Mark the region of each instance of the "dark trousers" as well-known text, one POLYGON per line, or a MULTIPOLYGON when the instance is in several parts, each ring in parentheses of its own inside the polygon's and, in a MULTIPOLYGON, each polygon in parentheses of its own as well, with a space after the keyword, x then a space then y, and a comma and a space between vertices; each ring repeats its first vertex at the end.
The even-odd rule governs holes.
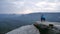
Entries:
POLYGON ((41 21, 45 21, 45 18, 41 18, 41 21))

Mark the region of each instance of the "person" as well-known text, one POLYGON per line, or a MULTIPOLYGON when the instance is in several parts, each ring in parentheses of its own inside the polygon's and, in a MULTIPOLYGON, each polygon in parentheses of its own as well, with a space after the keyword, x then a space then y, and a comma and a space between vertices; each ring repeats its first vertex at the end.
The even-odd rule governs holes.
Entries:
POLYGON ((46 20, 44 15, 42 15, 41 18, 41 22, 46 20))

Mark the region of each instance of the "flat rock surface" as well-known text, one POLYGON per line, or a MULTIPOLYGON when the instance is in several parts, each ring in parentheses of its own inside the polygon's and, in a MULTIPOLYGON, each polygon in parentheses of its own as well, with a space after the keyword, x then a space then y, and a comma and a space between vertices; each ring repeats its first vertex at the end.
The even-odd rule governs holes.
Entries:
POLYGON ((25 25, 27 26, 23 26, 19 28, 18 28, 7 33, 5 34, 40 34, 38 29, 33 25, 25 25))

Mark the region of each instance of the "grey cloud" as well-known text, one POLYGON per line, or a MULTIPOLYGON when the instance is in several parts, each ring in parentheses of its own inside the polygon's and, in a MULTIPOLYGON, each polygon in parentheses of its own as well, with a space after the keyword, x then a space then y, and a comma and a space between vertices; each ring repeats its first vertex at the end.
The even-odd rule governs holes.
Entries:
MULTIPOLYGON (((25 10, 35 8, 40 8, 36 6, 33 4, 34 3, 43 1, 51 2, 55 2, 55 0, 0 0, 0 13, 16 13, 22 11, 24 12, 25 10), (23 6, 14 4, 13 2, 16 2, 18 1, 22 2, 20 1, 25 2, 23 6), (32 3, 30 2, 34 2, 32 3)), ((57 9, 60 10, 60 6, 58 6, 57 9)), ((56 1, 59 2, 60 0, 56 1)))
POLYGON ((0 13, 12 13, 16 12, 18 8, 16 8, 14 4, 10 2, 3 1, 1 2, 0 3, 0 13))
MULTIPOLYGON (((17 1, 17 0, 0 0, 0 13, 15 13, 15 12, 24 11, 24 8, 26 9, 26 6, 24 7, 17 8, 17 6, 12 3, 11 3, 12 1, 17 1)), ((18 0, 19 1, 19 0, 18 0)), ((27 5, 27 4, 26 5, 27 5)))
POLYGON ((55 0, 46 0, 49 2, 55 2, 55 0))

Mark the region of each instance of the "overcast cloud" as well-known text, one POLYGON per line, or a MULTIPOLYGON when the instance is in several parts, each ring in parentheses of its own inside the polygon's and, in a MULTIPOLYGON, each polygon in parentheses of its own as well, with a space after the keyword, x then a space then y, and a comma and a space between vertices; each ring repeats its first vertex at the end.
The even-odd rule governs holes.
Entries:
POLYGON ((60 12, 60 0, 0 0, 0 14, 14 14, 12 13, 19 14, 27 14, 37 12, 60 12))

